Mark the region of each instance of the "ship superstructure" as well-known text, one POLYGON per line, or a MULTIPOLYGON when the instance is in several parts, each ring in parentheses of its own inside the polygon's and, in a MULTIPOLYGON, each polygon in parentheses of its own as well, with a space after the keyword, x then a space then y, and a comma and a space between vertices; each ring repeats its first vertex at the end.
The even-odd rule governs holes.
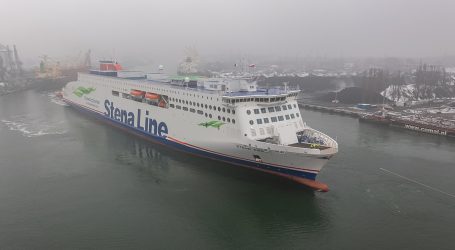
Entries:
POLYGON ((322 190, 328 190, 326 185, 315 181, 316 176, 327 162, 338 150, 337 142, 328 136, 311 128, 303 120, 295 98, 300 91, 287 88, 259 89, 255 81, 248 78, 207 78, 181 77, 171 78, 159 73, 145 73, 134 71, 124 71, 118 63, 111 61, 101 61, 100 68, 87 73, 79 73, 77 81, 68 83, 62 91, 63 99, 72 106, 78 109, 95 115, 114 125, 143 136, 155 142, 197 155, 259 170, 289 178, 314 188, 322 190))

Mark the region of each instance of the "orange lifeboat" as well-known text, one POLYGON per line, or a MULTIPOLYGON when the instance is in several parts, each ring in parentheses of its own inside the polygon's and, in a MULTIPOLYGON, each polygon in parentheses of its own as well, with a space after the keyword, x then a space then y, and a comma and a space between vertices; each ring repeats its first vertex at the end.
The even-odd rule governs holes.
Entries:
POLYGON ((158 100, 160 97, 160 95, 153 93, 149 93, 148 91, 145 95, 145 99, 146 98, 150 100, 158 100))
POLYGON ((144 96, 145 92, 144 91, 134 90, 133 90, 129 93, 133 96, 138 97, 144 96))

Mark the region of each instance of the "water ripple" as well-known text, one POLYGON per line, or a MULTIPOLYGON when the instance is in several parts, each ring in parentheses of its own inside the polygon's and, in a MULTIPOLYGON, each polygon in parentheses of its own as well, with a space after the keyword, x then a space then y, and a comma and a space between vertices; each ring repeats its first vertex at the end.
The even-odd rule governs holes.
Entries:
POLYGON ((47 135, 59 135, 67 133, 66 129, 62 128, 63 122, 56 122, 46 121, 42 119, 33 118, 26 115, 24 116, 15 116, 9 119, 2 119, 1 122, 11 131, 17 131, 21 132, 23 136, 31 138, 36 137, 47 135))

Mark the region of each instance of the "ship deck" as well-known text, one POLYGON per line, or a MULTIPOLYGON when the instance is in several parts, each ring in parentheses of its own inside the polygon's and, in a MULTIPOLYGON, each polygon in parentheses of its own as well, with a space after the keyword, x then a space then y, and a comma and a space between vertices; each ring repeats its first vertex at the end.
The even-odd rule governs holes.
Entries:
POLYGON ((314 148, 322 150, 327 149, 330 147, 318 144, 302 143, 295 143, 293 144, 287 145, 291 147, 308 148, 314 148))

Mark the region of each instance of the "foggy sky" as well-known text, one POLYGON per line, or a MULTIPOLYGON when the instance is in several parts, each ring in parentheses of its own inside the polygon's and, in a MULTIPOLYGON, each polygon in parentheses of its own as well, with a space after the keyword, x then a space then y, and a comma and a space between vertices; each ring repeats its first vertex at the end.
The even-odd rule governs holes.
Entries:
POLYGON ((44 54, 55 56, 71 55, 90 48, 97 57, 142 57, 156 61, 172 61, 182 57, 186 46, 194 46, 203 55, 317 56, 407 56, 411 57, 455 55, 455 0, 449 0, 254 0, 143 0, 104 1, 100 0, 0 0, 0 44, 17 44, 23 58, 30 60, 44 54))

